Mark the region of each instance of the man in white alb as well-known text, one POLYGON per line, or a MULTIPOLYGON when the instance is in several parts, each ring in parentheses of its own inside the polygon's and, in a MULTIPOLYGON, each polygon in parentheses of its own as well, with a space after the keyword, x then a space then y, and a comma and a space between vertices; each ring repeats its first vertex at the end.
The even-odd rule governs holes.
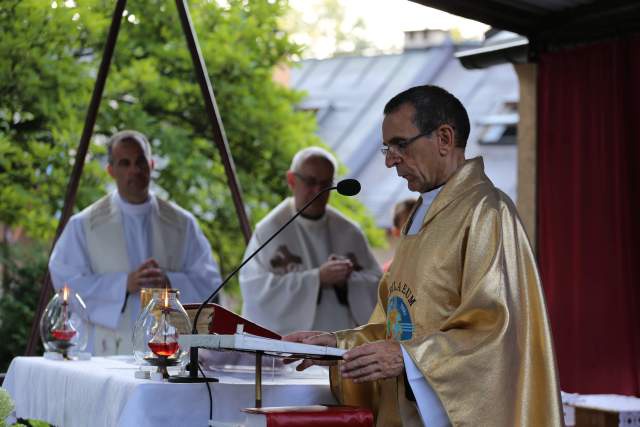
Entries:
POLYGON ((197 303, 205 299, 221 281, 218 268, 212 257, 210 245, 192 214, 174 204, 161 200, 149 191, 151 172, 154 167, 150 145, 146 137, 139 132, 127 130, 114 134, 108 142, 108 172, 114 180, 118 190, 105 196, 71 218, 55 246, 49 264, 54 287, 58 290, 66 283, 83 298, 88 308, 90 324, 89 350, 95 355, 130 354, 132 350, 131 335, 136 318, 140 311, 140 290, 144 287, 171 287, 179 290, 181 303, 197 303))
MULTIPOLYGON (((327 204, 331 193, 327 191, 314 202, 291 224, 262 250, 240 273, 240 283, 244 302, 243 315, 249 319, 283 334, 306 327, 327 331, 351 328, 367 322, 377 300, 376 290, 381 271, 369 248, 366 240, 359 227, 327 204)), ((318 147, 310 147, 297 153, 285 177, 294 197, 285 199, 258 224, 245 253, 245 257, 252 253, 322 189, 332 186, 337 164, 335 158, 327 151, 318 147)))

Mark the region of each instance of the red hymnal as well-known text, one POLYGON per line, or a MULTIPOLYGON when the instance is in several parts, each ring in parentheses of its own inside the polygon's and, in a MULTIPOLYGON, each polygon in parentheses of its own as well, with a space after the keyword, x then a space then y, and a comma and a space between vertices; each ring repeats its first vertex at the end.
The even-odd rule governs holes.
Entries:
POLYGON ((245 427, 339 427, 343 426, 356 427, 373 427, 373 414, 369 409, 350 406, 336 406, 314 405, 311 406, 269 407, 259 408, 247 408, 242 410, 247 413, 245 427))

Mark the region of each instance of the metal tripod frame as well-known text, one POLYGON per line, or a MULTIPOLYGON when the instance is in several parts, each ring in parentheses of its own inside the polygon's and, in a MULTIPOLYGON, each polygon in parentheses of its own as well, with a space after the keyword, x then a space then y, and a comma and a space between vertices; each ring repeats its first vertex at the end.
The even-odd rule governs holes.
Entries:
MULTIPOLYGON (((176 0, 176 5, 187 44, 192 60, 197 79, 205 102, 205 108, 213 129, 213 140, 220 154, 238 218, 246 243, 250 239, 251 229, 242 198, 242 192, 237 177, 233 160, 209 77, 190 15, 186 0, 176 0)), ((52 244, 49 257, 59 237, 72 214, 80 178, 82 174, 91 136, 94 128, 103 92, 116 43, 126 3, 126 0, 118 0, 112 18, 101 62, 85 120, 82 134, 75 158, 74 164, 65 196, 63 209, 54 240, 52 244)), ((38 324, 46 303, 50 299, 53 289, 48 268, 42 283, 38 303, 31 328, 30 337, 25 351, 25 355, 33 355, 39 334, 38 324)))

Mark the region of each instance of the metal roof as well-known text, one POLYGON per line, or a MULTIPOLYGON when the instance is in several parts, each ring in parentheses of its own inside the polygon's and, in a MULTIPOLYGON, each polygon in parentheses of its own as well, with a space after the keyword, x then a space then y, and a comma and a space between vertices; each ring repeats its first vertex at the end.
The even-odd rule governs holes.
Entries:
MULTIPOLYGON (((405 180, 397 177, 395 171, 386 168, 380 152, 382 112, 385 104, 392 96, 412 86, 424 84, 434 84, 442 86, 458 97, 467 108, 470 117, 472 129, 467 147, 467 157, 483 155, 487 173, 497 185, 514 198, 516 194, 516 146, 485 146, 478 143, 483 129, 495 114, 503 113, 504 104, 518 101, 518 83, 512 65, 505 64, 479 70, 465 70, 454 56, 456 48, 450 41, 440 46, 422 50, 413 50, 399 54, 372 56, 344 56, 321 60, 313 59, 305 60, 292 70, 291 85, 296 89, 306 91, 308 95, 299 108, 315 110, 318 121, 318 134, 348 168, 348 176, 360 180, 363 188, 358 197, 372 212, 379 226, 390 227, 392 209, 395 203, 418 194, 408 191, 405 180)), ((496 125, 505 125, 497 119, 496 125)))

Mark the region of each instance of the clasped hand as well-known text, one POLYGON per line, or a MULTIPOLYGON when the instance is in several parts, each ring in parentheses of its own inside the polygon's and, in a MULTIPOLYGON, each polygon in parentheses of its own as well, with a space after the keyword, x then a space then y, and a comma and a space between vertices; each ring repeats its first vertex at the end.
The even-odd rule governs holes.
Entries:
POLYGON ((133 272, 129 273, 127 280, 127 291, 131 294, 139 292, 141 288, 148 287, 171 287, 170 283, 166 275, 155 259, 152 258, 145 261, 133 272))
POLYGON ((320 266, 319 270, 320 282, 323 287, 330 287, 344 285, 353 271, 353 263, 349 259, 336 255, 332 254, 325 263, 320 266))

